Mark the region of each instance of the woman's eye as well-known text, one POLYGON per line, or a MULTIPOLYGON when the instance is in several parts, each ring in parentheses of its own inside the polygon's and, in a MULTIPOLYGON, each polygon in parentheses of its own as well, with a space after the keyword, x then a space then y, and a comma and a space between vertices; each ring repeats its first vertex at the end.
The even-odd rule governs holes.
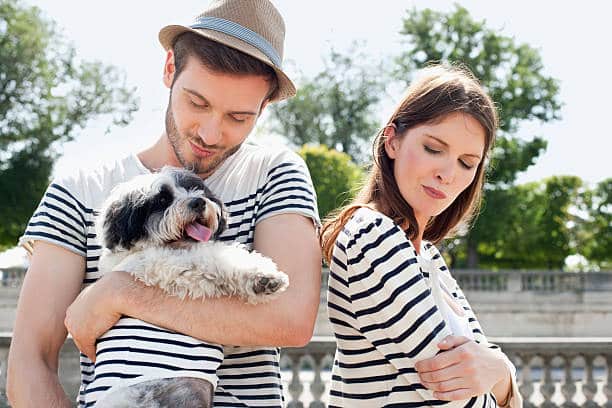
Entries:
POLYGON ((438 150, 436 150, 426 145, 424 145, 424 150, 429 153, 432 154, 437 154, 441 152, 438 150))
POLYGON ((473 165, 469 165, 469 164, 461 160, 460 161, 460 162, 462 166, 463 167, 468 170, 470 170, 474 168, 474 166, 473 165))

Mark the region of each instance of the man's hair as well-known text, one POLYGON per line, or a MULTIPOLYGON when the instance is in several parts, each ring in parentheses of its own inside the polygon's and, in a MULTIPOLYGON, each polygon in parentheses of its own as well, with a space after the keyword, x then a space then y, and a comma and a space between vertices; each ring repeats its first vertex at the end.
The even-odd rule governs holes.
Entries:
POLYGON ((273 99, 279 88, 278 79, 273 68, 253 57, 235 49, 191 32, 181 34, 177 37, 173 45, 175 68, 174 81, 185 67, 189 57, 195 57, 208 69, 214 72, 219 73, 238 75, 252 75, 264 77, 270 84, 270 89, 266 99, 273 99))

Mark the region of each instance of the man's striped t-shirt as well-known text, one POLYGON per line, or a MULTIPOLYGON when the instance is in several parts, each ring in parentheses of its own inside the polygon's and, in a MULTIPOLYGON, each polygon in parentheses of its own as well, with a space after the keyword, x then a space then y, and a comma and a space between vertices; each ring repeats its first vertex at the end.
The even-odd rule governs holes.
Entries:
MULTIPOLYGON (((458 407, 497 407, 493 394, 482 395, 469 400, 449 402, 437 400, 421 383, 415 367, 415 362, 436 356, 438 351, 437 344, 451 333, 431 294, 428 274, 420 267, 415 249, 403 230, 387 217, 369 208, 357 209, 337 238, 330 267, 328 297, 329 316, 338 345, 333 368, 329 407, 398 407, 424 407, 435 406, 458 407)), ((477 342, 494 349, 499 347, 488 343, 479 324, 462 292, 448 270, 442 257, 433 245, 425 242, 420 254, 428 259, 440 270, 439 276, 468 316, 470 327, 477 342)))
MULTIPOLYGON (((228 242, 239 242, 252 249, 256 224, 269 217, 284 213, 296 213, 312 219, 315 224, 319 224, 315 193, 307 167, 301 158, 287 149, 272 149, 246 143, 231 156, 204 182, 224 202, 228 213, 227 229, 219 239, 228 242)), ((80 172, 74 176, 55 181, 49 186, 20 241, 21 245, 31 251, 33 242, 39 240, 51 242, 86 258, 86 268, 83 275, 84 287, 94 282, 100 277, 97 266, 101 249, 94 230, 96 213, 115 185, 149 172, 134 154, 96 171, 80 172)), ((222 364, 216 373, 219 379, 214 401, 214 407, 282 407, 283 401, 279 365, 279 348, 223 346, 222 364)), ((145 323, 135 324, 130 320, 118 333, 138 338, 141 343, 149 342, 151 353, 143 349, 142 364, 162 365, 170 370, 193 370, 198 368, 189 350, 204 346, 185 336, 154 327, 145 323), (168 347, 160 346, 164 343, 173 345, 168 347)), ((118 373, 103 373, 81 353, 81 386, 77 401, 81 407, 94 405, 97 391, 87 390, 97 373, 112 377, 118 373)), ((126 372, 126 381, 134 375, 126 372)))

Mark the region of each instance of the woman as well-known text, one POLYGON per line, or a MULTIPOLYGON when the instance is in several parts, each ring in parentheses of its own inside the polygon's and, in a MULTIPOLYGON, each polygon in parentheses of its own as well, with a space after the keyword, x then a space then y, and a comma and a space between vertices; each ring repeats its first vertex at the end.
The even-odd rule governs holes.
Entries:
POLYGON ((353 202, 331 217, 324 225, 321 236, 324 255, 330 267, 328 301, 329 315, 338 344, 333 373, 329 407, 409 407, 426 406, 471 407, 522 406, 516 383, 514 367, 498 347, 488 343, 467 301, 434 245, 466 223, 477 209, 484 178, 486 159, 494 140, 497 120, 494 104, 473 76, 466 70, 437 66, 423 70, 374 142, 374 164, 364 187, 353 202))

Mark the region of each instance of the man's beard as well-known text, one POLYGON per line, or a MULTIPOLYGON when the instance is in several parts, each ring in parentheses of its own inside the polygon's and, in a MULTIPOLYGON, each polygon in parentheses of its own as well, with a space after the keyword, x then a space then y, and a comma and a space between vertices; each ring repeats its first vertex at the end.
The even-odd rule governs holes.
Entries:
POLYGON ((181 135, 178 130, 172 112, 171 92, 166 114, 165 121, 166 133, 175 154, 178 160, 184 168, 191 170, 203 178, 210 176, 227 158, 240 149, 242 143, 226 149, 218 146, 204 144, 198 136, 181 135), (196 158, 192 161, 188 161, 185 157, 183 149, 187 148, 188 141, 206 150, 215 152, 215 157, 205 160, 196 158))

